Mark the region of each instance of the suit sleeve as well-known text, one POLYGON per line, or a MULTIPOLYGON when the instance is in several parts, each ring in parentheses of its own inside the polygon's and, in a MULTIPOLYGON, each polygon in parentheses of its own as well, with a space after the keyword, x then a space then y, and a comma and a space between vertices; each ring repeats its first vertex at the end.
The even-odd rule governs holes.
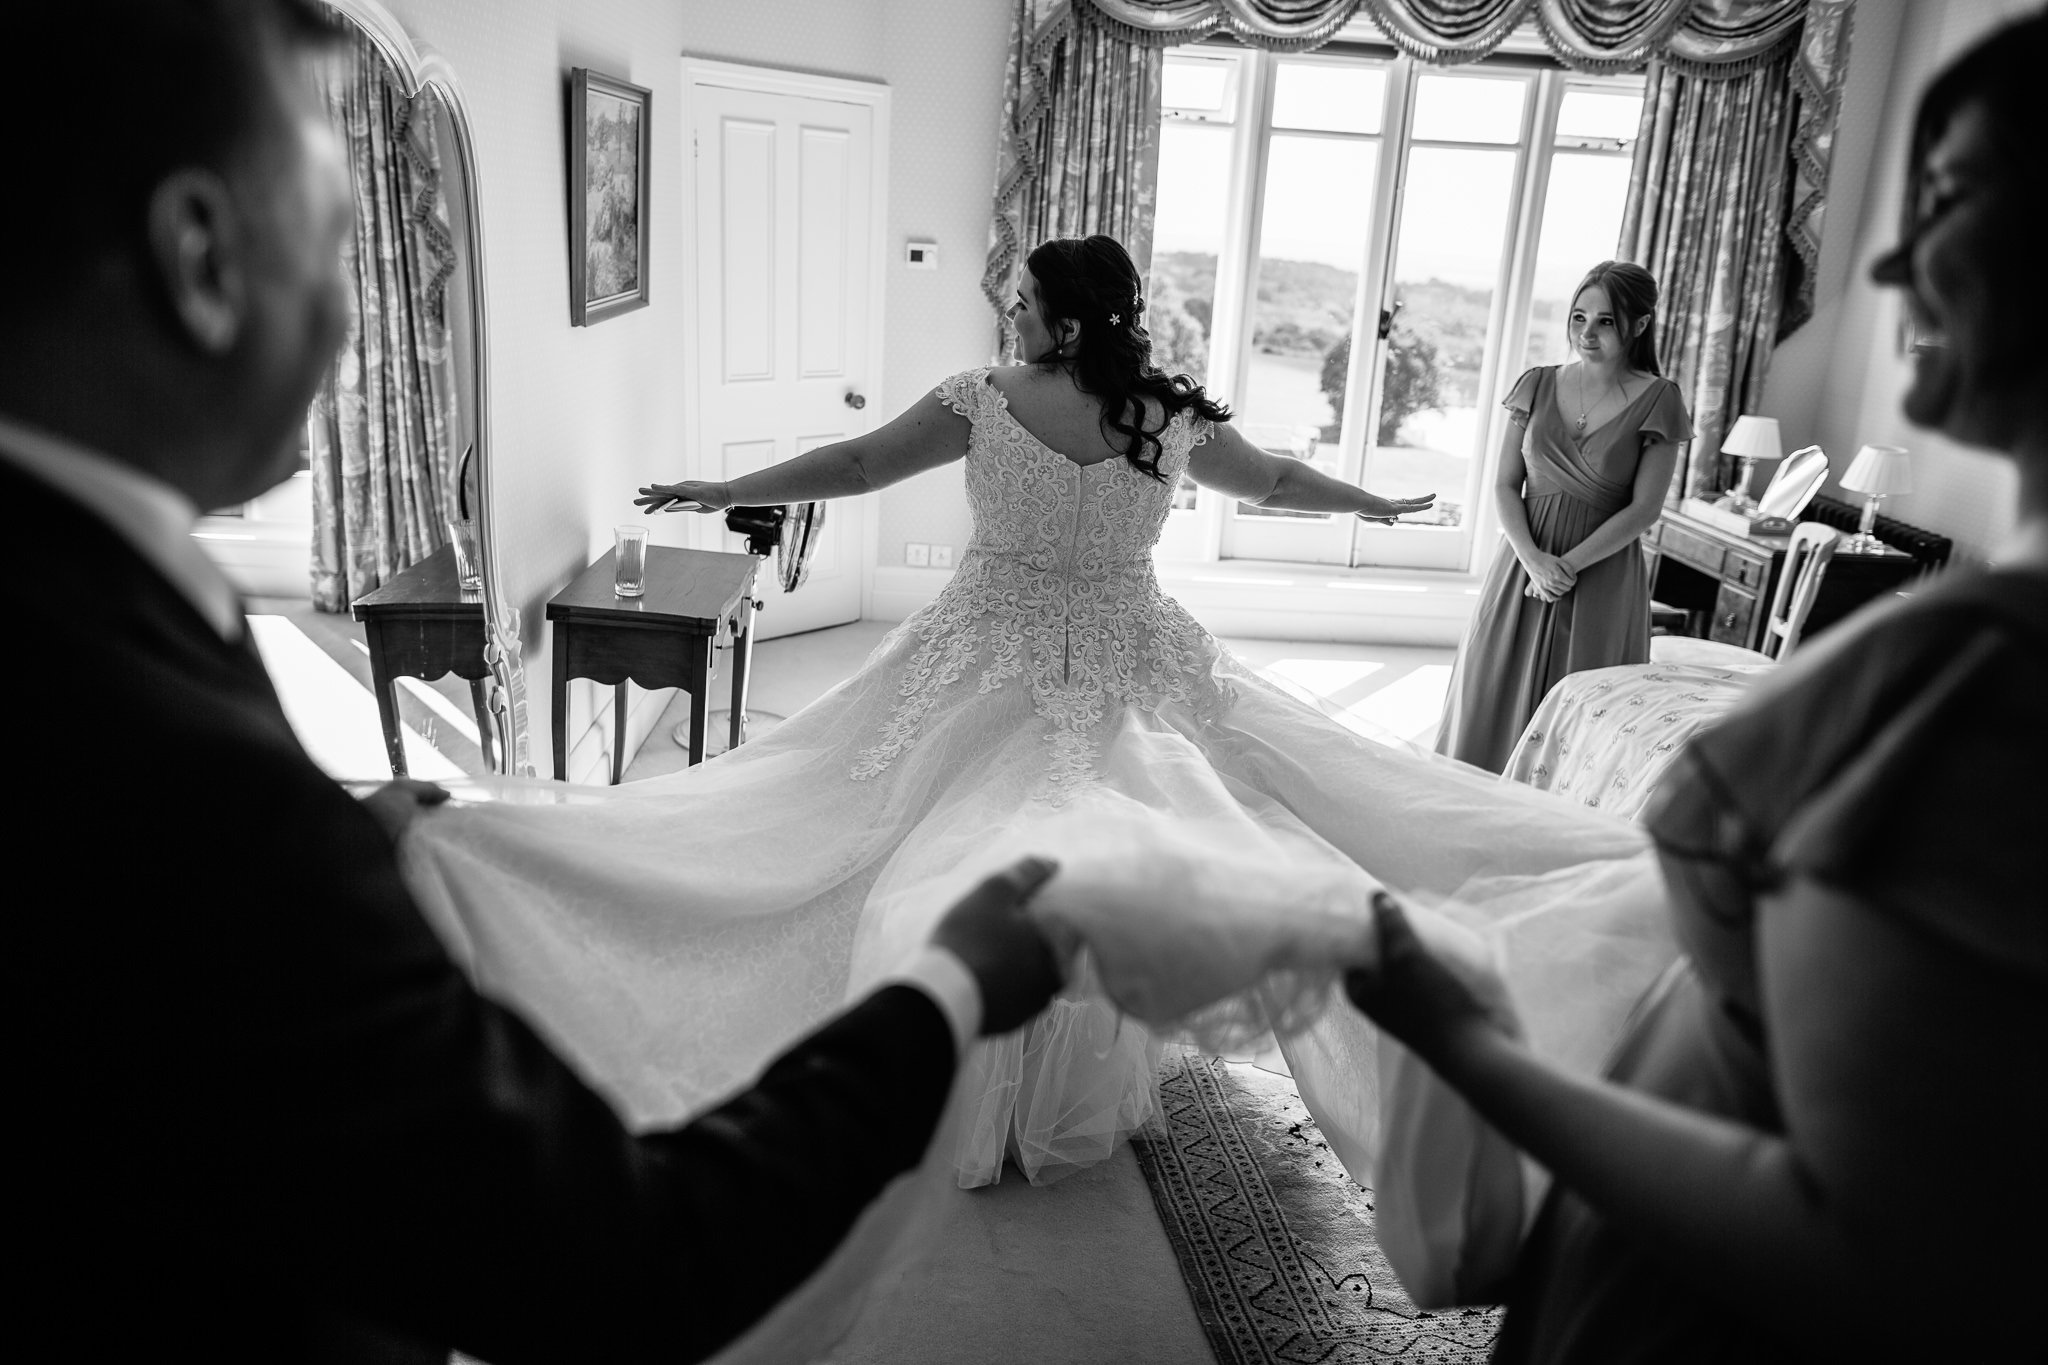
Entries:
POLYGON ((299 964, 290 992, 260 992, 277 1025, 251 1066, 270 1109, 253 1145, 221 1132, 243 1168, 279 1194, 275 1229, 314 1294, 332 1293, 342 1308, 493 1361, 697 1360, 735 1337, 820 1265, 883 1186, 921 1160, 950 1088, 955 1045, 942 1009, 912 986, 885 987, 777 1058, 753 1087, 678 1130, 636 1137, 515 1013, 473 993, 414 908, 379 829, 332 784, 303 798, 320 809, 274 827, 324 831, 301 855, 347 874, 282 922, 264 960, 299 964))

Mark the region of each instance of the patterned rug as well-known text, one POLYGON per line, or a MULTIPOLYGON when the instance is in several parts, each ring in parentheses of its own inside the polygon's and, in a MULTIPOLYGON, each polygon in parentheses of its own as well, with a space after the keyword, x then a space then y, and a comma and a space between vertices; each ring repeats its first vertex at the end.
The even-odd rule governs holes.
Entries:
POLYGON ((1174 1048, 1161 1065, 1162 1110, 1132 1144, 1219 1365, 1338 1365, 1380 1361, 1484 1362, 1497 1330, 1498 1310, 1421 1311, 1408 1299, 1376 1244, 1372 1193, 1353 1182, 1331 1152, 1288 1079, 1174 1048))

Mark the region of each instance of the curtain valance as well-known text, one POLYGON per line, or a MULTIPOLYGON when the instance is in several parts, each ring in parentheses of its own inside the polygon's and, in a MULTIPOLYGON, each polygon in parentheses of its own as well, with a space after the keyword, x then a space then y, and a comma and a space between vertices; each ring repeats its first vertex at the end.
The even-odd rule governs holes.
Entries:
POLYGON ((1658 58, 1691 75, 1739 75, 1774 60, 1795 44, 1809 0, 1072 0, 1091 9, 1134 41, 1155 45, 1181 44, 1222 31, 1258 47, 1303 51, 1327 43, 1354 15, 1364 13, 1399 49, 1420 60, 1442 65, 1474 61, 1493 51, 1518 24, 1531 17, 1556 56, 1571 68, 1595 72, 1631 69, 1658 58))

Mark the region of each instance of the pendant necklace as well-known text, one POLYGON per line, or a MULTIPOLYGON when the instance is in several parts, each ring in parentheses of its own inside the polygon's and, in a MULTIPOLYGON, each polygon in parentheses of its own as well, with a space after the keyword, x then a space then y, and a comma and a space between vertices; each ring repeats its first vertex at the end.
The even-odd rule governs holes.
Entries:
MULTIPOLYGON (((1581 391, 1580 395, 1581 399, 1580 412, 1575 424, 1575 434, 1582 437, 1585 432, 1589 413, 1592 406, 1597 406, 1597 401, 1589 406, 1584 401, 1584 388, 1583 371, 1580 376, 1578 386, 1581 391)), ((1606 396, 1603 390, 1602 399, 1606 396)))

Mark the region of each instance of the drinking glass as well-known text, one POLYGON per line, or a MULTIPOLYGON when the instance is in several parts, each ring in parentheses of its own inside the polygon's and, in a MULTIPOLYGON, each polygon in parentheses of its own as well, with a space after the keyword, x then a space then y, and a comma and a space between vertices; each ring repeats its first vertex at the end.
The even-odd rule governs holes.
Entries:
POLYGON ((459 588, 465 592, 479 591, 481 587, 478 533, 476 521, 472 518, 451 518, 446 519, 450 541, 454 550, 459 588))
POLYGON ((640 526, 620 526, 615 529, 615 595, 623 597, 640 597, 644 591, 644 586, 647 540, 647 529, 640 526))

